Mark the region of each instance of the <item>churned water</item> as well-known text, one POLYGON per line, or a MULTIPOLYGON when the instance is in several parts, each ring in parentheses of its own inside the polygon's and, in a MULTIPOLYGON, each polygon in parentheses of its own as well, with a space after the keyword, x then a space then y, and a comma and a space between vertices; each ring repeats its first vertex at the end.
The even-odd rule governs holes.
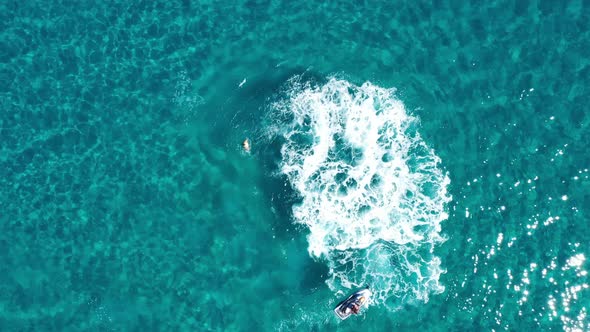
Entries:
POLYGON ((0 331, 358 331, 590 331, 590 227, 590 108, 590 6, 584 1, 401 2, 311 1, 3 1, 0 11, 0 331), (349 293, 368 284, 376 296, 360 315, 341 322, 331 309, 349 293), (248 137, 252 150, 246 153, 240 145, 248 137))

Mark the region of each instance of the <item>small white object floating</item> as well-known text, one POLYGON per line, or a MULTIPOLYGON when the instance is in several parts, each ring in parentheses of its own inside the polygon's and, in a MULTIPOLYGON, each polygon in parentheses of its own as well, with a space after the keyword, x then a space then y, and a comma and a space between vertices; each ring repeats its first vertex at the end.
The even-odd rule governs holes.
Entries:
POLYGON ((358 314, 362 306, 368 307, 372 294, 368 286, 366 288, 361 290, 357 291, 341 302, 337 305, 334 309, 335 314, 342 320, 347 319, 350 315, 354 314, 358 314))
POLYGON ((245 77, 241 83, 239 83, 239 88, 240 88, 246 83, 247 79, 245 77))
POLYGON ((242 142, 242 146, 245 152, 249 153, 251 149, 250 143, 248 138, 247 138, 242 142))

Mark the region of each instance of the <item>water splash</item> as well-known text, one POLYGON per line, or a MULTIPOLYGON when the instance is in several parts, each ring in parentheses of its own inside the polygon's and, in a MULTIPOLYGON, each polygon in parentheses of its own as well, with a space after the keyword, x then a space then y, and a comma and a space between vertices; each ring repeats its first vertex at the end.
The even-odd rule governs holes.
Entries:
POLYGON ((330 278, 326 281, 333 290, 371 285, 376 295, 375 303, 383 303, 392 298, 409 297, 426 301, 430 292, 441 292, 445 288, 437 281, 442 272, 440 259, 433 254, 434 247, 445 239, 440 234, 440 223, 448 217, 443 207, 451 200, 446 190, 450 180, 439 167, 440 160, 421 138, 417 130, 418 120, 407 113, 403 103, 395 97, 395 90, 382 88, 369 83, 356 86, 344 80, 333 78, 322 86, 307 82, 298 76, 289 81, 285 97, 273 104, 276 133, 284 139, 280 169, 303 200, 292 209, 295 221, 309 228, 309 252, 312 257, 325 260, 330 270, 330 278))

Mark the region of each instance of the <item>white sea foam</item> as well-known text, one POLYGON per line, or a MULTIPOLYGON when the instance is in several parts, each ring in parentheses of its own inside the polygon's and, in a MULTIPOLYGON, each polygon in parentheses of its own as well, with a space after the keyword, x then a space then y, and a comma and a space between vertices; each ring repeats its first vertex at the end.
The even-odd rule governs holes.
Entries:
POLYGON ((381 88, 370 83, 356 86, 344 80, 333 78, 321 86, 303 82, 299 76, 289 81, 286 97, 273 105, 277 119, 282 119, 277 127, 285 142, 282 148, 281 170, 303 201, 292 209, 295 221, 309 227, 309 252, 314 257, 326 260, 331 273, 328 284, 333 290, 362 286, 367 282, 375 290, 377 303, 386 303, 389 298, 409 297, 426 301, 430 293, 445 290, 437 281, 442 271, 440 259, 433 254, 433 247, 444 240, 440 233, 440 222, 447 218, 444 205, 451 200, 447 192, 448 178, 439 167, 440 160, 425 143, 417 131, 418 120, 407 113, 403 103, 395 97, 395 90, 381 88))

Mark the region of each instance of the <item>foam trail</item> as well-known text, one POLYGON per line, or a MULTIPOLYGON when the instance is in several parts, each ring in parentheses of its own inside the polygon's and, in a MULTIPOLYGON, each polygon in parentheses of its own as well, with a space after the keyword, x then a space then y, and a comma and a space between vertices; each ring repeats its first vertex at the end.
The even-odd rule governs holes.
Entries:
POLYGON ((417 130, 417 118, 408 115, 402 102, 396 98, 394 89, 385 89, 366 82, 360 87, 334 77, 321 86, 303 82, 300 76, 289 81, 286 97, 272 105, 277 133, 284 139, 280 169, 303 200, 292 209, 295 221, 309 227, 309 251, 312 256, 326 260, 331 273, 327 284, 334 290, 371 284, 377 295, 375 302, 386 303, 388 299, 404 297, 427 300, 429 293, 444 291, 438 280, 441 271, 440 260, 432 254, 434 246, 444 240, 440 234, 440 223, 448 217, 443 208, 450 199, 446 190, 449 180, 438 166, 440 160, 421 138, 417 130))

